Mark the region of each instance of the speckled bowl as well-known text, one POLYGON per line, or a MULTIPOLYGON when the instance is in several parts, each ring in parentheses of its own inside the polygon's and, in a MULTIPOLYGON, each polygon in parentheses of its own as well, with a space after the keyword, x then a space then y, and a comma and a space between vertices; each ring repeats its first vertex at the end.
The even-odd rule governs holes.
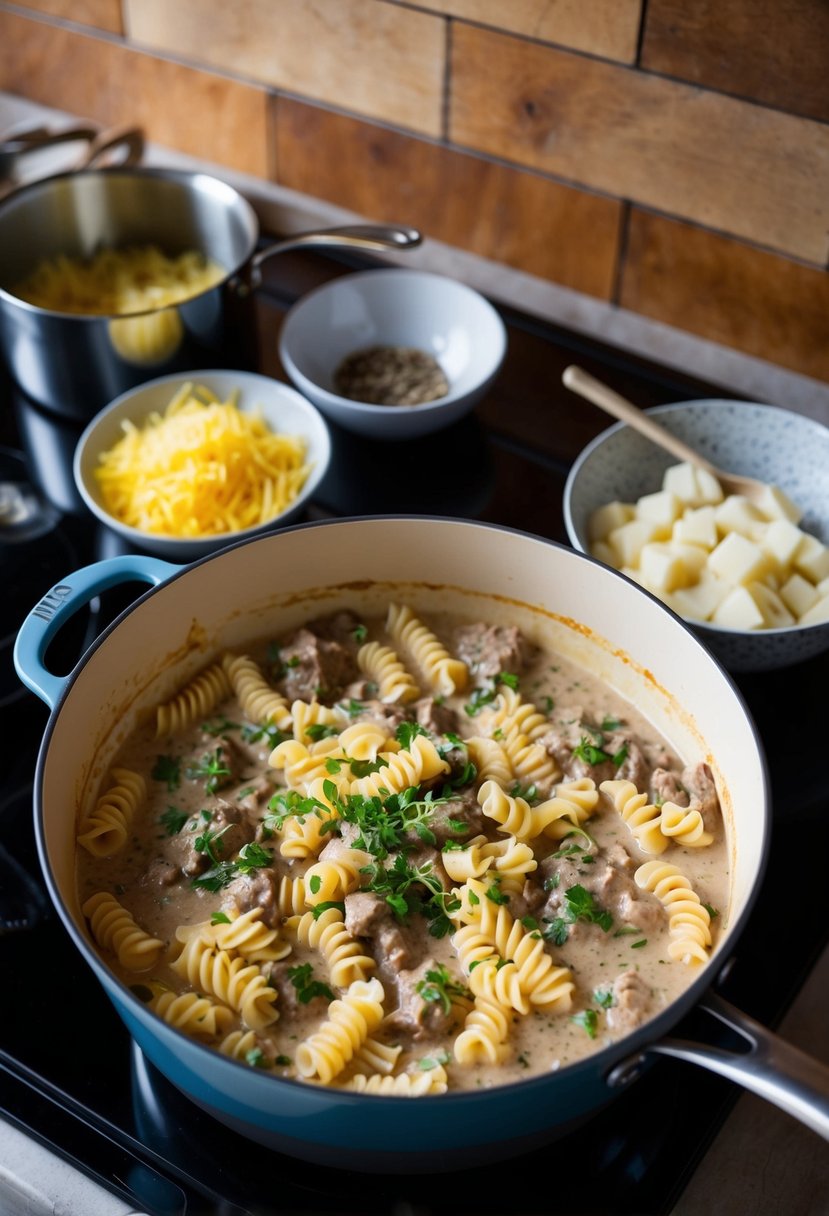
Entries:
MULTIPOLYGON (((659 406, 648 411, 661 424, 687 442, 717 466, 777 484, 805 511, 800 526, 829 544, 829 428, 805 416, 776 406, 732 400, 704 399, 659 406)), ((617 423, 605 430, 584 449, 571 468, 564 490, 564 521, 571 544, 580 551, 588 553, 587 524, 592 510, 612 500, 635 502, 639 496, 659 489, 665 469, 677 460, 625 424, 617 423)), ((688 620, 689 624, 727 669, 742 672, 770 670, 803 661, 829 648, 829 623, 746 632, 688 620)))

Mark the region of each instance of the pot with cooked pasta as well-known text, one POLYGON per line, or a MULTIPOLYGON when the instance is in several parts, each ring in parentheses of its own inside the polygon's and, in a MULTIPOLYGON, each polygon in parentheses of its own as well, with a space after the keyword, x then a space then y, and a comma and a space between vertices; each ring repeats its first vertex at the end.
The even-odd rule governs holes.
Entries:
POLYGON ((828 1073, 707 992, 747 918, 762 877, 770 825, 763 752, 741 698, 717 662, 658 600, 584 555, 511 530, 454 520, 392 517, 308 524, 234 546, 184 569, 150 558, 116 558, 71 575, 34 608, 17 638, 16 665, 23 681, 53 707, 37 770, 36 825, 44 871, 59 914, 144 1053, 178 1088, 220 1120, 265 1145, 310 1161, 368 1169, 451 1168, 510 1156, 586 1120, 659 1053, 677 1055, 741 1080, 829 1137, 828 1073), (54 676, 42 661, 49 640, 78 606, 106 586, 136 578, 155 585, 102 636, 68 678, 54 676), (761 1044, 746 1056, 665 1036, 697 1004, 761 1044))
POLYGON ((151 377, 208 366, 253 367, 255 356, 250 296, 260 282, 262 263, 279 251, 302 244, 379 250, 408 248, 419 243, 421 235, 412 228, 362 225, 298 234, 256 249, 260 236, 257 215, 246 199, 227 183, 204 173, 139 167, 114 167, 54 175, 13 192, 0 206, 0 246, 5 251, 0 281, 0 345, 14 380, 35 402, 76 418, 90 418, 116 396, 151 377))

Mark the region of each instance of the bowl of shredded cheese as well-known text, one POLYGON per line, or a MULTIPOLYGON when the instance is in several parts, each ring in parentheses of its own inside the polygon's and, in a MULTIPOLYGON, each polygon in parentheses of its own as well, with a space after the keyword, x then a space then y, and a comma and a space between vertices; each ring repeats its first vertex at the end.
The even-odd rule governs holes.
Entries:
POLYGON ((268 376, 235 370, 206 370, 160 377, 120 395, 95 417, 80 437, 74 455, 74 476, 80 495, 96 517, 139 551, 151 552, 172 560, 189 562, 227 545, 297 520, 324 476, 330 461, 331 447, 327 424, 315 407, 293 388, 268 376))

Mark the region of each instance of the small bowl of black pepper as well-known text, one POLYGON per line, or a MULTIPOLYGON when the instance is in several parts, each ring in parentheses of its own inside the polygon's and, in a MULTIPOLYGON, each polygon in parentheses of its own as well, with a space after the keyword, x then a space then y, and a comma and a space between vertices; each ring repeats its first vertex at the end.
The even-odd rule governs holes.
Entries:
POLYGON ((286 313, 279 339, 280 360, 293 385, 335 424, 373 439, 398 440, 428 434, 453 424, 473 409, 494 382, 506 355, 506 328, 496 308, 475 289, 449 276, 407 268, 380 268, 341 276, 307 293, 286 313))

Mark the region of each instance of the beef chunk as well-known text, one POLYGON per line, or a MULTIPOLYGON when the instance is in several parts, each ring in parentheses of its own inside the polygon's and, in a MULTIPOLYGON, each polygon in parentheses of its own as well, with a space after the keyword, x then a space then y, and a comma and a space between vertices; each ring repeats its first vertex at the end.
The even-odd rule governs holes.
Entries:
POLYGON ((375 893, 362 891, 347 895, 345 899, 345 927, 351 935, 376 944, 375 954, 384 973, 390 977, 405 969, 410 969, 418 964, 423 952, 421 932, 414 932, 398 922, 386 900, 375 893))
POLYGON ((689 802, 689 796, 678 773, 667 768, 659 767, 652 772, 650 786, 652 799, 662 802, 669 801, 680 807, 687 807, 689 802))
POLYGON ((447 1034, 456 1022, 456 1013, 451 1009, 447 1012, 440 1001, 425 999, 418 988, 429 984, 427 973, 438 969, 438 963, 430 957, 414 969, 401 971, 394 976, 397 995, 397 1008, 386 1018, 386 1026, 394 1032, 406 1034, 415 1040, 447 1034))
POLYGON ((351 609, 345 609, 335 613, 314 619, 308 623, 307 628, 321 639, 338 643, 356 654, 360 644, 358 631, 361 621, 351 609))
POLYGON ((612 987, 613 1003, 607 1010, 606 1018, 609 1029, 620 1034, 628 1034, 645 1021, 649 1015, 652 1003, 652 995, 651 990, 635 970, 627 970, 619 975, 615 980, 612 987))
MULTIPOLYGON (((666 914, 660 902, 648 893, 640 891, 633 878, 636 863, 621 845, 613 845, 598 854, 592 864, 582 865, 578 854, 559 857, 552 855, 540 862, 537 873, 542 886, 551 888, 541 911, 542 919, 552 920, 562 916, 567 919, 567 890, 574 886, 581 886, 592 895, 598 908, 611 914, 615 925, 632 924, 643 930, 664 926, 666 914)), ((590 925, 577 922, 579 935, 590 925)))
POLYGON ((461 793, 445 802, 437 801, 431 813, 429 827, 435 836, 438 847, 442 847, 448 840, 456 840, 462 844, 469 841, 474 836, 484 833, 487 822, 473 790, 468 790, 461 793), (466 825, 466 832, 462 831, 455 825, 459 822, 466 825))
POLYGON ((386 730, 389 735, 393 736, 400 723, 408 719, 406 708, 400 705, 392 704, 386 704, 376 699, 371 699, 363 702, 360 712, 356 713, 352 716, 352 721, 371 721, 386 730))
POLYGON ((706 830, 716 832, 721 825, 721 809, 711 768, 703 762, 684 768, 682 775, 682 783, 690 794, 690 806, 701 812, 706 830))
POLYGON ((471 671, 479 677, 492 678, 503 672, 517 674, 523 671, 531 657, 534 649, 526 640, 517 627, 489 625, 482 622, 460 627, 454 635, 454 653, 466 663, 471 671))
POLYGON ((360 676, 353 648, 339 641, 319 636, 309 628, 300 628, 280 647, 280 654, 284 667, 280 681, 280 687, 288 700, 299 699, 309 701, 315 698, 328 702, 338 699, 344 688, 360 676))
POLYGON ((270 868, 259 868, 248 873, 240 874, 222 891, 221 907, 223 911, 241 914, 255 907, 262 908, 262 921, 273 927, 278 926, 281 920, 278 897, 278 878, 270 868))
POLYGON ((179 834, 170 840, 167 849, 169 859, 178 864, 183 874, 190 876, 201 874, 219 861, 231 860, 244 845, 254 839, 255 831, 241 808, 221 798, 215 798, 209 805, 209 816, 200 817, 195 823, 192 819, 179 834), (197 847, 197 842, 201 842, 201 847, 197 847))
POLYGON ((176 883, 182 875, 179 867, 167 860, 159 858, 154 860, 140 880, 141 885, 159 888, 168 888, 176 883))
POLYGON ((431 697, 425 697, 418 700, 413 704, 417 723, 432 734, 442 735, 448 733, 457 733, 458 722, 455 710, 431 697))

